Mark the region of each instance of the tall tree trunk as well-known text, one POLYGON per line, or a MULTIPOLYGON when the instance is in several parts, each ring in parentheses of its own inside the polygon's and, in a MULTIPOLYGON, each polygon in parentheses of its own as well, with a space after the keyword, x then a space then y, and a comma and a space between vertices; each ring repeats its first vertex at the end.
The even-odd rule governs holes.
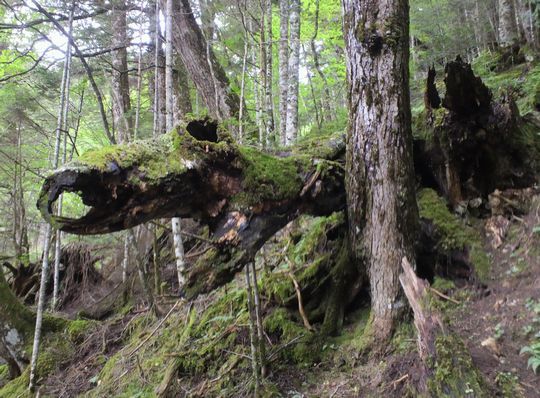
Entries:
MULTIPOLYGON (((166 23, 165 27, 166 31, 166 49, 165 53, 166 59, 166 68, 165 72, 166 80, 166 91, 167 131, 171 131, 174 127, 174 101, 173 78, 173 44, 172 40, 173 36, 173 0, 166 0, 166 7, 165 11, 166 23)), ((181 220, 178 216, 171 219, 173 235, 173 241, 179 287, 179 292, 183 292, 185 263, 184 254, 184 248, 181 233, 181 220)))
POLYGON ((285 144, 289 145, 295 142, 298 134, 298 101, 299 71, 300 49, 300 13, 301 7, 300 0, 290 0, 290 12, 289 16, 290 36, 290 51, 288 71, 287 110, 286 140, 285 144))
POLYGON ((263 13, 265 17, 264 19, 263 30, 265 34, 264 63, 265 76, 264 77, 264 93, 265 117, 266 139, 265 144, 267 147, 274 134, 274 113, 272 87, 273 87, 273 56, 272 52, 273 48, 272 19, 272 4, 271 0, 264 0, 263 5, 263 13))
POLYGON ((514 44, 518 41, 519 37, 517 25, 516 20, 516 16, 514 4, 513 0, 499 0, 499 7, 498 11, 499 15, 499 43, 502 47, 506 47, 510 46, 514 44))
POLYGON ((117 142, 128 142, 132 131, 132 119, 130 115, 131 104, 130 99, 129 80, 127 58, 127 24, 126 5, 124 0, 114 0, 112 7, 112 29, 113 33, 112 42, 112 47, 116 49, 112 54, 112 104, 114 125, 116 130, 117 142))
POLYGON ((279 125, 279 131, 281 140, 281 144, 286 145, 287 106, 288 74, 289 42, 289 0, 279 0, 280 14, 280 28, 279 55, 279 125))
MULTIPOLYGON (((223 69, 217 60, 195 19, 189 0, 174 1, 173 18, 173 41, 174 47, 182 60, 190 77, 204 101, 211 116, 221 120, 238 117, 239 105, 238 96, 231 90, 228 79, 223 69)), ((166 0, 161 0, 162 7, 166 0)))
POLYGON ((350 111, 347 144, 346 171, 346 185, 349 221, 349 236, 352 252, 361 267, 366 267, 370 278, 373 322, 373 331, 377 340, 385 340, 391 335, 395 322, 403 312, 404 304, 398 278, 403 257, 414 258, 413 246, 417 229, 418 215, 414 193, 414 176, 412 156, 412 140, 409 92, 409 0, 390 0, 383 3, 376 0, 343 0, 344 24, 344 33, 347 55, 347 71, 349 107, 350 111))
MULTIPOLYGON (((43 314, 45 308, 46 294, 46 287, 49 274, 49 260, 50 246, 52 235, 52 227, 47 223, 45 231, 45 238, 42 256, 42 264, 40 284, 35 325, 34 336, 29 383, 29 389, 33 390, 35 386, 36 367, 39 354, 39 348, 42 330, 43 314)), ((53 168, 57 169, 59 165, 62 137, 66 124, 68 101, 68 96, 71 66, 71 48, 73 44, 72 37, 72 25, 74 8, 74 4, 70 12, 69 23, 69 32, 66 32, 68 41, 64 63, 62 79, 60 91, 60 101, 58 111, 54 152, 53 159, 53 168)), ((59 253, 56 253, 57 259, 54 261, 58 269, 59 253)), ((59 237, 61 232, 59 230, 57 235, 58 245, 60 245, 59 237)), ((56 290, 58 290, 58 281, 56 281, 56 290)), ((61 212, 61 197, 59 207, 61 212)))
POLYGON ((160 2, 156 0, 155 7, 151 16, 150 27, 150 32, 153 38, 154 48, 153 56, 154 72, 150 79, 150 91, 152 94, 153 126, 153 135, 154 137, 165 133, 166 126, 165 81, 165 56, 162 48, 163 42, 161 37, 160 16, 160 2))
POLYGON ((316 0, 315 7, 316 5, 314 24, 314 33, 311 39, 310 44, 312 54, 315 68, 318 74, 322 81, 323 85, 324 95, 322 100, 323 118, 325 120, 330 120, 330 121, 334 119, 334 113, 331 107, 331 97, 327 79, 323 71, 320 63, 319 50, 316 44, 316 40, 318 35, 319 17, 320 4, 320 0, 316 0))

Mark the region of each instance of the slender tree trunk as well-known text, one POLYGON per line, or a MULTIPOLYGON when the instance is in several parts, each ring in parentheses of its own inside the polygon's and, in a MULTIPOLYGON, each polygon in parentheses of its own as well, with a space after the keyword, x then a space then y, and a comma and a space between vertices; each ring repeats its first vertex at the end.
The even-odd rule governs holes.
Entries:
POLYGON ((274 118, 273 95, 272 90, 273 84, 273 56, 272 51, 273 47, 272 45, 273 41, 272 26, 272 4, 271 0, 264 0, 263 4, 264 8, 263 12, 265 16, 264 22, 265 40, 264 58, 265 64, 264 88, 265 100, 264 102, 265 106, 265 123, 266 133, 265 131, 266 139, 265 146, 268 146, 271 139, 272 139, 274 132, 274 118))
POLYGON ((280 29, 279 54, 279 124, 279 131, 282 145, 286 145, 287 106, 289 73, 288 72, 289 46, 289 0, 279 0, 280 14, 280 29))
MULTIPOLYGON (((49 256, 52 233, 51 225, 48 223, 45 229, 45 240, 43 252, 41 275, 34 336, 29 383, 29 389, 33 391, 35 384, 36 369, 39 352, 39 347, 41 336, 43 319, 46 297, 46 286, 49 273, 49 256)), ((68 96, 71 67, 71 32, 74 8, 74 5, 70 12, 69 23, 68 42, 66 51, 60 93, 60 102, 58 112, 53 162, 53 169, 57 169, 59 165, 60 155, 60 149, 63 133, 66 123, 65 117, 67 117, 68 96)), ((55 253, 55 273, 56 296, 58 291, 58 279, 59 253, 55 253)), ((58 231, 57 240, 60 241, 59 236, 61 231, 58 231)), ((56 303, 54 300, 53 307, 56 303)), ((59 247, 61 242, 58 242, 59 247)), ((61 212, 61 205, 59 207, 61 212)), ((53 298, 55 293, 53 291, 53 298)))
MULTIPOLYGON (((166 0, 166 10, 165 14, 166 18, 166 49, 165 53, 166 59, 166 68, 165 72, 166 80, 166 95, 167 131, 171 131, 174 126, 174 101, 173 78, 173 44, 172 40, 173 36, 172 32, 173 16, 173 0, 166 0)), ((177 275, 179 286, 179 293, 183 294, 184 278, 183 274, 185 268, 184 249, 181 233, 181 220, 178 216, 171 219, 173 235, 174 252, 176 261, 177 275)))
POLYGON ((290 145, 296 141, 298 133, 298 109, 299 75, 300 47, 300 8, 301 10, 300 0, 290 0, 290 12, 289 16, 290 36, 290 47, 291 51, 289 56, 287 102, 287 118, 285 144, 290 145))
POLYGON ((334 119, 334 113, 331 106, 332 102, 328 82, 325 74, 321 66, 320 62, 319 49, 317 48, 316 41, 318 34, 319 20, 320 0, 316 0, 315 4, 316 10, 315 9, 314 29, 314 33, 310 42, 310 45, 314 63, 315 68, 323 84, 324 95, 322 100, 323 118, 324 120, 328 120, 330 121, 334 119))
POLYGON ((113 33, 112 42, 112 47, 118 49, 113 52, 112 61, 112 99, 113 119, 116 132, 116 137, 118 142, 128 142, 132 131, 132 119, 130 115, 131 106, 127 58, 127 22, 126 5, 124 0, 114 0, 112 10, 112 29, 113 33))
POLYGON ((344 33, 347 55, 347 76, 349 91, 349 123, 346 164, 346 185, 349 221, 349 236, 352 252, 361 267, 366 267, 369 275, 371 290, 373 329, 376 340, 384 341, 391 335, 395 322, 403 312, 405 306, 398 281, 403 257, 414 258, 413 246, 417 228, 418 216, 414 193, 414 176, 412 156, 412 140, 409 89, 409 0, 390 0, 383 3, 377 0, 342 0, 344 16, 344 33))

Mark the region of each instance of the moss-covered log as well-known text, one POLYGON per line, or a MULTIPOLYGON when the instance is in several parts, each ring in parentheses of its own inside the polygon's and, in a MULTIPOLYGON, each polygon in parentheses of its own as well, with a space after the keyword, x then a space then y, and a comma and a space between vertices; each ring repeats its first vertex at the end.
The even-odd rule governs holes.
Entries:
POLYGON ((330 137, 323 143, 302 146, 302 152, 271 156, 251 147, 237 146, 228 133, 209 120, 193 120, 179 127, 174 131, 155 140, 137 142, 126 145, 109 147, 82 155, 77 162, 57 171, 47 178, 43 186, 38 206, 45 219, 63 231, 79 234, 101 234, 129 228, 153 219, 176 216, 199 219, 210 226, 214 249, 206 253, 205 260, 187 272, 187 289, 191 295, 209 290, 230 280, 267 240, 290 221, 303 213, 325 215, 344 207, 343 169, 339 160, 343 158, 345 145, 342 135, 330 137), (53 204, 62 192, 76 192, 90 209, 87 214, 79 218, 57 217, 53 211, 53 204))

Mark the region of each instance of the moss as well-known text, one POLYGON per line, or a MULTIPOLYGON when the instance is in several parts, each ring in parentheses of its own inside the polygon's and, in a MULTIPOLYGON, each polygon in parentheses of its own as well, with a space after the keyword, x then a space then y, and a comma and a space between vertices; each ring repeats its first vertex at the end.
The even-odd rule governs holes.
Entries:
POLYGON ((71 341, 76 342, 80 342, 85 335, 95 326, 94 322, 86 320, 76 320, 69 322, 66 331, 71 341))
POLYGON ((438 240, 438 247, 442 252, 450 253, 453 251, 464 251, 468 252, 469 258, 477 274, 481 280, 485 280, 488 275, 490 267, 490 261, 483 247, 479 234, 472 228, 466 225, 449 211, 445 202, 433 189, 422 189, 418 194, 418 202, 420 217, 431 222, 435 228, 438 240))
POLYGON ((240 147, 241 160, 244 167, 244 178, 243 183, 245 192, 238 194, 235 199, 238 202, 249 205, 255 205, 268 200, 277 201, 285 200, 293 197, 299 193, 302 188, 302 181, 299 175, 299 170, 303 163, 296 157, 291 157, 281 158, 262 153, 259 149, 248 147, 240 147))
POLYGON ((288 342, 296 341, 281 352, 281 355, 284 360, 288 360, 295 364, 308 366, 320 360, 322 341, 319 335, 306 329, 305 327, 294 321, 289 312, 283 308, 278 308, 265 318, 263 324, 267 333, 279 335, 280 339, 284 344, 288 342))
POLYGON ((8 382, 9 372, 8 366, 5 364, 1 365, 0 366, 0 388, 8 382))
POLYGON ((497 385, 501 391, 503 398, 515 398, 524 397, 523 390, 519 383, 519 378, 514 374, 510 372, 499 372, 495 378, 497 385))
POLYGON ((436 276, 431 286, 435 289, 444 293, 456 288, 455 284, 453 281, 436 276))
POLYGON ((13 397, 22 398, 30 398, 34 396, 29 392, 28 388, 30 377, 29 378, 30 371, 29 366, 20 376, 10 381, 0 389, 0 398, 15 398, 13 397))
POLYGON ((476 369, 468 352, 462 341, 454 335, 438 336, 436 342, 436 359, 433 366, 434 374, 428 381, 428 388, 430 396, 443 397, 488 397, 487 388, 478 370, 476 369))
POLYGON ((392 337, 391 344, 395 351, 400 354, 408 353, 416 351, 416 331, 414 326, 412 322, 406 322, 404 321, 399 324, 393 336, 392 337))
MULTIPOLYGON (((314 289, 324 284, 331 275, 329 268, 332 262, 332 252, 326 246, 328 240, 327 235, 330 231, 337 228, 344 223, 344 213, 338 212, 326 217, 301 217, 297 222, 300 241, 290 246, 287 252, 288 259, 293 263, 293 274, 301 287, 310 286, 314 289)), ((280 304, 289 303, 295 296, 295 291, 293 283, 288 273, 290 266, 288 262, 284 260, 274 273, 264 273, 261 284, 261 290, 264 295, 272 297, 280 304)), ((285 240, 283 246, 288 244, 285 240)))

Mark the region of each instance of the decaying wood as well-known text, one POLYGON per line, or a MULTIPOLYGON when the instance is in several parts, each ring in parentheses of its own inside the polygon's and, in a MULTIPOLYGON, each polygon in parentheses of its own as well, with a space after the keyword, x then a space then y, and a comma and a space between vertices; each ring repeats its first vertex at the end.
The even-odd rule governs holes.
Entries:
POLYGON ((422 361, 426 361, 431 357, 435 357, 436 353, 435 341, 438 334, 444 331, 443 325, 439 315, 431 310, 427 302, 429 286, 429 283, 417 277, 412 267, 407 258, 403 258, 402 263, 403 272, 399 278, 405 294, 414 313, 414 323, 418 333, 418 342, 419 354, 422 361))
MULTIPOLYGON (((486 199, 488 195, 496 189, 521 188, 533 185, 536 180, 535 176, 539 166, 537 151, 526 137, 533 121, 520 117, 518 109, 511 95, 503 95, 499 100, 494 100, 492 93, 479 77, 475 76, 470 65, 458 58, 445 67, 446 94, 442 103, 444 109, 438 111, 438 117, 432 117, 431 109, 427 107, 426 112, 428 136, 425 140, 420 139, 415 142, 415 164, 418 172, 422 174, 425 184, 437 187, 449 200, 452 206, 457 206, 461 201, 480 197, 486 199)), ((428 90, 436 90, 428 79, 428 90)))
POLYGON ((345 207, 343 169, 338 160, 343 158, 345 144, 342 136, 333 137, 310 154, 289 153, 282 157, 264 155, 253 149, 244 149, 234 144, 231 137, 210 121, 191 121, 178 128, 175 132, 152 141, 113 147, 110 155, 98 157, 104 161, 81 160, 55 172, 45 180, 38 205, 44 218, 62 231, 79 234, 102 234, 130 228, 153 219, 177 216, 197 219, 210 226, 211 234, 210 239, 217 244, 216 248, 208 251, 201 262, 186 272, 186 294, 190 296, 210 290, 229 281, 255 254, 266 241, 290 221, 302 213, 325 215, 345 207), (62 192, 76 192, 90 209, 87 214, 79 218, 58 217, 52 211, 54 203, 62 192), (266 176, 251 172, 258 167, 256 162, 272 162, 272 173, 266 176), (148 170, 159 161, 165 165, 152 173, 148 170), (283 180, 291 187, 286 191, 282 191, 283 180))
POLYGON ((426 110, 430 111, 431 110, 440 108, 441 104, 441 100, 435 84, 436 73, 435 66, 428 68, 428 74, 426 82, 426 87, 424 95, 424 103, 426 110))

